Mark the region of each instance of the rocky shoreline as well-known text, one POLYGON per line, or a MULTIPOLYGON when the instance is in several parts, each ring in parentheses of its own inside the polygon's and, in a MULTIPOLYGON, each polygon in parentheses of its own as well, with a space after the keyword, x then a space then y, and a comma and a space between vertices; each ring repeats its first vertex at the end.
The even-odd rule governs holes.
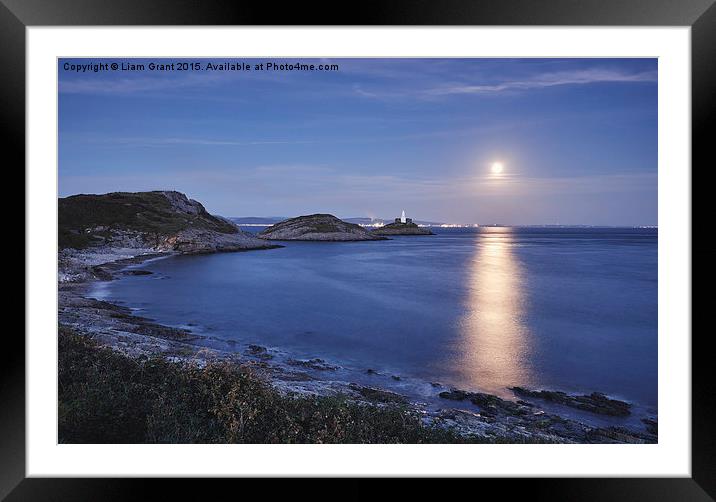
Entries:
POLYGON ((583 412, 619 416, 631 413, 629 404, 597 393, 584 396, 573 396, 559 391, 537 391, 519 388, 512 389, 520 398, 513 402, 493 395, 448 388, 436 383, 424 383, 432 397, 438 398, 441 406, 435 406, 435 400, 417 399, 388 388, 388 382, 405 384, 407 379, 370 369, 357 370, 343 367, 319 358, 299 359, 280 350, 231 340, 220 340, 183 328, 169 327, 137 315, 131 309, 87 296, 93 282, 115 280, 118 276, 151 273, 145 270, 134 270, 132 266, 169 255, 145 250, 97 249, 74 254, 73 259, 60 257, 58 305, 59 324, 129 357, 160 356, 170 361, 182 361, 203 366, 212 361, 224 361, 249 366, 281 392, 290 394, 345 395, 353 400, 377 405, 398 404, 410 407, 422 416, 424 423, 453 429, 460 434, 504 442, 597 443, 657 443, 657 422, 655 416, 644 416, 640 430, 618 426, 594 426, 556 412, 542 403, 577 409, 583 412))

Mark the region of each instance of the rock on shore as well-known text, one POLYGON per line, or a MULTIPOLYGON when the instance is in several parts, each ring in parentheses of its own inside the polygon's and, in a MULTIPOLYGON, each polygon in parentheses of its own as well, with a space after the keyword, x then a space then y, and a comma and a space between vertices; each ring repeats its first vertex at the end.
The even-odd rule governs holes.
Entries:
POLYGON ((77 195, 58 199, 58 237, 60 249, 126 248, 191 254, 271 248, 266 242, 241 231, 234 223, 224 218, 209 214, 202 204, 176 191, 130 192, 118 192, 99 195, 77 195))
POLYGON ((375 235, 383 236, 400 235, 435 235, 427 228, 420 227, 416 224, 411 222, 407 223, 394 222, 378 228, 371 232, 375 235))
POLYGON ((272 240, 323 241, 360 241, 385 240, 384 237, 374 235, 359 225, 346 222, 330 214, 314 214, 289 219, 271 226, 258 234, 261 239, 272 240))
MULTIPOLYGON (((508 427, 512 431, 522 431, 532 437, 539 437, 540 431, 552 437, 558 442, 597 443, 655 443, 657 439, 657 429, 645 421, 646 430, 631 430, 618 426, 596 427, 546 411, 536 404, 520 400, 513 402, 494 395, 457 389, 439 392, 439 397, 448 401, 469 401, 479 408, 479 416, 487 422, 508 427)), ((559 398, 560 403, 577 408, 594 413, 616 416, 624 416, 624 410, 628 415, 628 404, 607 398, 598 393, 587 396, 571 396, 574 400, 559 398)), ((453 409, 444 411, 443 418, 454 420, 457 427, 469 416, 467 411, 453 409)), ((557 402, 544 394, 514 386, 512 390, 517 394, 557 402)), ((567 396, 563 393, 555 391, 543 391, 549 395, 556 394, 567 396)))
POLYGON ((570 395, 560 391, 554 391, 544 390, 536 391, 527 389, 520 387, 511 387, 515 394, 526 397, 539 399, 582 410, 598 414, 613 416, 629 416, 631 404, 626 402, 610 398, 599 392, 594 392, 588 395, 570 395))

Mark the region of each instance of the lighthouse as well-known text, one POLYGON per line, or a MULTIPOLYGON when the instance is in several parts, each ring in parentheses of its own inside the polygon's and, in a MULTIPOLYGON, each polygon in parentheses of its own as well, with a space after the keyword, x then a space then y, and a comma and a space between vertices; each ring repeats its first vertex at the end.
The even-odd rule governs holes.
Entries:
POLYGON ((394 223, 395 224, 403 224, 403 225, 412 223, 412 219, 411 218, 407 218, 405 214, 405 211, 403 210, 400 218, 395 218, 394 223))

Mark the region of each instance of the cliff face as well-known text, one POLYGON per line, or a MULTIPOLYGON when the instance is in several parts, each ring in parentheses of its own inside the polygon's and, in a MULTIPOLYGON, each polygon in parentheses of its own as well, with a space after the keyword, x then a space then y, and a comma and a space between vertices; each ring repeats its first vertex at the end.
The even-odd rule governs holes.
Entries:
POLYGON ((399 223, 395 222, 376 229, 371 232, 375 235, 383 236, 396 235, 434 235, 429 229, 421 227, 414 223, 399 223))
POLYGON ((289 219, 271 226, 258 234, 260 238, 270 240, 330 241, 355 241, 384 240, 385 238, 372 234, 359 225, 345 222, 330 214, 313 214, 289 219))
POLYGON ((132 193, 120 192, 97 195, 79 195, 58 199, 58 240, 60 249, 72 248, 81 249, 103 246, 152 249, 158 251, 173 251, 183 253, 206 253, 271 247, 263 241, 243 232, 233 223, 226 219, 209 214, 200 202, 187 198, 184 194, 173 191, 158 191, 132 193))

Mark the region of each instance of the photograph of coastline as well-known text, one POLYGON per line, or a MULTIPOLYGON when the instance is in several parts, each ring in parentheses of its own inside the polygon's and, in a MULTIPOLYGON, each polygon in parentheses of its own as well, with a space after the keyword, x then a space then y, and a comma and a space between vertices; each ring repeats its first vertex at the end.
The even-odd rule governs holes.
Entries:
POLYGON ((58 437, 66 443, 658 443, 657 59, 454 59, 344 59, 194 59, 59 59, 58 64, 58 437))

